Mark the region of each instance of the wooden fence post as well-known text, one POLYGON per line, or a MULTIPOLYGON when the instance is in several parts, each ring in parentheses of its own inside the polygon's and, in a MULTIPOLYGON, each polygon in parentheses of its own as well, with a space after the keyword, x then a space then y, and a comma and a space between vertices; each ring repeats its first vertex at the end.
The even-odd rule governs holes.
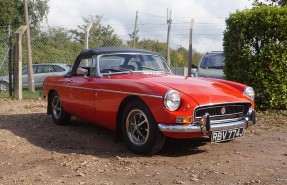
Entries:
POLYGON ((21 99, 23 98, 22 91, 22 36, 25 31, 26 31, 27 27, 26 25, 23 25, 19 27, 14 34, 15 42, 15 51, 14 70, 13 84, 14 92, 14 98, 17 99, 21 99))

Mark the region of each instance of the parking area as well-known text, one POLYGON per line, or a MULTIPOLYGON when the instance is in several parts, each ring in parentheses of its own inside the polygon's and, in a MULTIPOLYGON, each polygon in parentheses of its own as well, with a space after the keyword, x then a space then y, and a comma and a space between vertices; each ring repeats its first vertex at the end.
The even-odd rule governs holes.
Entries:
POLYGON ((287 184, 287 115, 280 112, 262 112, 258 114, 258 124, 245 132, 244 137, 235 140, 222 143, 210 143, 208 138, 187 140, 168 140, 162 152, 154 156, 140 156, 131 153, 123 142, 115 142, 113 132, 74 118, 70 126, 58 126, 54 124, 50 116, 46 115, 46 103, 42 100, 22 100, 0 99, 0 184, 100 184, 104 185, 115 184, 287 184))

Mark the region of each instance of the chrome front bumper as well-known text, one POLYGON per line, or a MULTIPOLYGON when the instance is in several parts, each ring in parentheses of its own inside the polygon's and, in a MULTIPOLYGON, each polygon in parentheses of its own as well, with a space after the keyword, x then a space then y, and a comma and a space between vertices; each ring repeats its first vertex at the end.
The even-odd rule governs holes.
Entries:
POLYGON ((196 124, 182 125, 169 125, 162 123, 158 124, 159 129, 163 132, 185 132, 183 133, 198 132, 207 133, 210 131, 222 130, 226 130, 234 128, 244 128, 256 124, 257 119, 256 117, 256 113, 254 109, 249 109, 249 110, 245 118, 239 121, 228 122, 224 123, 216 124, 211 124, 210 122, 208 113, 207 113, 202 117, 201 122, 200 124, 194 125, 196 124))

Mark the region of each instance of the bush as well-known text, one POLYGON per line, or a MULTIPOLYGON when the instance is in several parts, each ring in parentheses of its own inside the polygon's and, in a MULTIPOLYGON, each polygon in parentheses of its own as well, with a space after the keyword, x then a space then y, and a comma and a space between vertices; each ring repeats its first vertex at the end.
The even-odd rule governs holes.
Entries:
POLYGON ((224 71, 227 79, 243 83, 253 87, 255 89, 256 95, 255 101, 258 107, 262 109, 267 109, 271 108, 280 109, 286 109, 287 105, 287 32, 287 7, 275 7, 264 6, 242 11, 238 11, 230 16, 226 21, 227 27, 224 33, 224 53, 226 58, 224 71))

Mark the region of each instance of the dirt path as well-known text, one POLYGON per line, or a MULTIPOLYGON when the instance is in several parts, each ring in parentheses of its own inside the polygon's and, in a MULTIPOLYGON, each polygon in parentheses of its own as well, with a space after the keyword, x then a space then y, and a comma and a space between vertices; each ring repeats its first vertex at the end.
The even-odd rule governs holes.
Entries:
POLYGON ((158 155, 148 157, 132 154, 122 142, 114 142, 112 132, 102 128, 73 118, 72 124, 68 126, 58 126, 54 124, 50 116, 46 115, 46 103, 39 100, 26 100, 18 101, 6 99, 0 99, 0 184, 100 184, 104 185, 113 184, 231 184, 287 184, 287 116, 281 114, 259 113, 259 124, 246 132, 244 137, 228 142, 216 144, 209 143, 207 139, 179 140, 169 140, 165 146, 164 150, 158 155))

